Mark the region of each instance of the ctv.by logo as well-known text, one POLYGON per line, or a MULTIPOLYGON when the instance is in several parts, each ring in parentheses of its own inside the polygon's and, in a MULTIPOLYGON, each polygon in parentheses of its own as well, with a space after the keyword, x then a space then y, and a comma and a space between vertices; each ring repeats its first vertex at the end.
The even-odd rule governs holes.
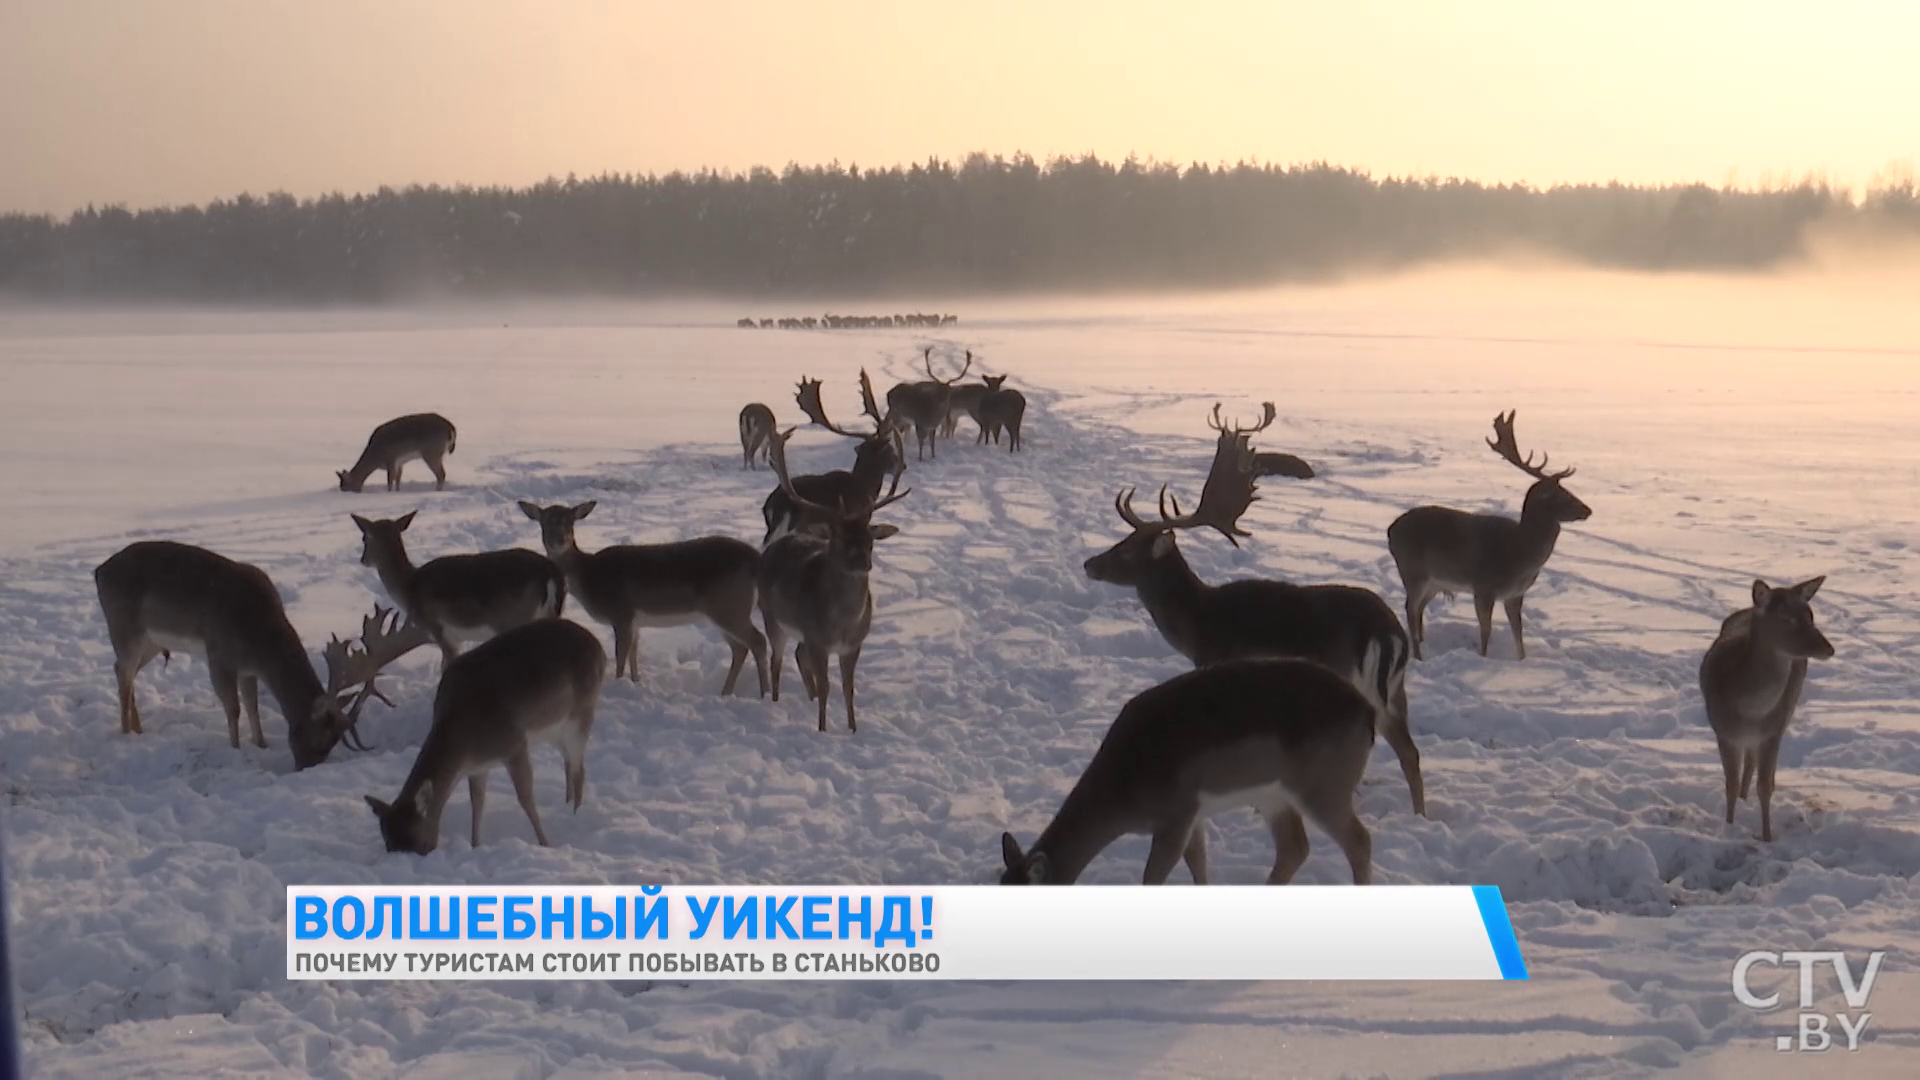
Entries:
POLYGON ((1843 1034, 1847 1051, 1856 1051, 1873 1014, 1864 1010, 1886 953, 1878 950, 1869 954, 1863 973, 1857 980, 1845 954, 1838 952, 1792 951, 1788 952, 1750 951, 1740 956, 1732 968, 1732 988, 1737 1001, 1753 1010, 1771 1010, 1781 1002, 1778 991, 1761 998, 1749 988, 1749 973, 1755 965, 1797 965, 1799 972, 1797 1029, 1795 1034, 1775 1037, 1777 1052, 1824 1052, 1835 1043, 1829 1026, 1837 1026, 1843 1034), (1814 975, 1819 966, 1829 964, 1850 1011, 1830 1014, 1815 1011, 1814 975))

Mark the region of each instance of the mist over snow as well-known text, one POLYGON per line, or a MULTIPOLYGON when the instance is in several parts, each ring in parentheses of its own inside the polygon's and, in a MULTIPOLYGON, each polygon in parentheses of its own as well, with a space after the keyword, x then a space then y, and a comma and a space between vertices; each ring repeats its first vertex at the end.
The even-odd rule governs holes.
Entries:
MULTIPOLYGON (((1867 1045, 1843 1074, 1911 1076, 1920 1057, 1920 714, 1920 308, 1904 258, 1870 268, 1716 278, 1471 265, 1275 292, 976 303, 949 297, 839 303, 531 304, 308 311, 0 307, 0 744, 24 1029, 34 1076, 588 1077, 622 1075, 757 1078, 1787 1075, 1772 1042, 1793 1020, 1742 1008, 1728 989, 1732 961, 1747 949, 1887 949, 1867 1045), (997 878, 1001 829, 1030 840, 1058 806, 1123 702, 1187 666, 1159 639, 1134 593, 1088 581, 1080 563, 1123 535, 1111 499, 1126 485, 1195 497, 1212 450, 1207 411, 1252 418, 1267 399, 1281 417, 1256 445, 1305 457, 1315 480, 1264 480, 1240 551, 1209 533, 1182 544, 1201 575, 1353 583, 1403 603, 1383 533, 1398 512, 1426 502, 1517 514, 1526 479, 1485 448, 1495 412, 1516 408, 1518 443, 1570 466, 1593 518, 1568 528, 1527 602, 1529 659, 1515 663, 1504 628, 1480 659, 1470 600, 1436 601, 1409 687, 1431 818, 1413 817, 1392 753, 1380 743, 1359 796, 1381 884, 1499 884, 1533 976, 1529 984, 293 983, 284 978, 284 889, 291 884, 985 883, 997 878), (294 775, 277 711, 265 709, 269 748, 231 750, 202 666, 186 659, 140 678, 146 735, 119 736, 109 649, 89 572, 133 538, 194 541, 269 571, 310 651, 384 600, 348 515, 420 515, 407 535, 413 558, 540 543, 514 501, 599 501, 579 530, 585 547, 722 533, 757 542, 770 473, 742 471, 734 418, 752 400, 795 424, 794 382, 816 376, 834 419, 853 419, 862 365, 880 388, 915 373, 926 345, 1010 378, 1029 398, 1023 454, 972 445, 972 424, 904 478, 914 493, 881 514, 902 531, 876 547, 875 623, 860 665, 861 732, 819 734, 791 670, 783 702, 717 697, 728 649, 707 627, 642 631, 643 684, 610 683, 591 739, 585 807, 565 814, 557 752, 536 750, 536 789, 554 847, 541 849, 496 776, 481 850, 468 847, 464 792, 453 799, 434 855, 386 855, 362 796, 397 792, 427 728, 438 655, 403 659, 363 730, 373 748, 294 775), (1779 584, 1822 574, 1815 612, 1838 654, 1816 665, 1781 756, 1773 844, 1760 844, 1754 803, 1723 825, 1720 769, 1694 680, 1700 655, 1757 575, 1779 584), (340 494, 333 482, 380 420, 427 409, 459 425, 445 493, 415 463, 402 493, 340 494), (940 330, 743 331, 735 318, 946 310, 961 320, 940 330)), ((1215 880, 1264 881, 1272 846, 1259 818, 1239 812, 1209 826, 1215 880)), ((792 443, 797 471, 844 467, 847 441, 810 429, 792 443)), ((1137 882, 1148 841, 1116 843, 1082 880, 1137 882)), ((1316 831, 1301 883, 1346 882, 1339 850, 1316 831)))

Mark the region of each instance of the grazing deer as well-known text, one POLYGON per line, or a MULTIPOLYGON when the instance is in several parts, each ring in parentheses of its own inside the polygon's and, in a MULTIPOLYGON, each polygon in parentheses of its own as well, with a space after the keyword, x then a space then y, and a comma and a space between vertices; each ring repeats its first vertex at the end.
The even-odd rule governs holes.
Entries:
POLYGON ((1734 822, 1736 802, 1747 798, 1757 772, 1763 841, 1772 841, 1771 803, 1781 741, 1802 694, 1809 659, 1830 659, 1835 648, 1816 626, 1809 603, 1824 581, 1823 575, 1786 588, 1773 588, 1761 579, 1753 581, 1752 606, 1728 616, 1700 664, 1699 681, 1710 725, 1715 735, 1724 771, 1727 824, 1734 822))
POLYGON ((459 654, 461 643, 481 640, 537 619, 561 616, 566 600, 566 579, 556 564, 537 552, 515 549, 443 556, 416 567, 407 554, 403 535, 417 512, 392 520, 376 520, 350 515, 363 537, 362 564, 374 568, 385 592, 405 613, 410 622, 425 628, 448 662, 459 654))
POLYGON ((839 657, 849 731, 857 731, 854 693, 856 664, 871 624, 873 606, 869 582, 874 542, 896 535, 897 527, 870 521, 875 511, 911 493, 898 490, 897 476, 886 497, 829 505, 811 503, 793 488, 783 450, 794 429, 771 436, 769 455, 772 467, 794 505, 808 509, 825 523, 820 528, 786 533, 762 551, 758 581, 759 603, 770 645, 773 699, 778 702, 786 633, 790 630, 799 638, 794 659, 810 698, 818 701, 818 730, 826 731, 828 704, 828 658, 839 657))
POLYGON ((767 692, 765 637, 754 625, 755 574, 762 555, 752 545, 721 535, 660 544, 615 545, 587 553, 578 546, 573 527, 597 506, 594 500, 575 506, 541 506, 523 500, 517 504, 526 516, 539 524, 546 553, 564 573, 569 591, 592 618, 613 627, 615 679, 624 674, 639 683, 638 629, 685 625, 705 619, 719 629, 729 644, 733 657, 720 693, 731 696, 748 654, 752 654, 763 697, 767 692))
POLYGON ((966 355, 966 366, 951 379, 942 380, 935 376, 931 364, 932 347, 928 346, 922 357, 929 380, 897 383, 886 395, 888 410, 887 422, 904 429, 909 423, 915 430, 918 460, 924 460, 929 456, 937 457, 937 436, 949 413, 949 403, 953 385, 963 378, 971 367, 972 359, 970 349, 966 355))
MULTIPOLYGON (((826 507, 853 506, 877 500, 883 482, 891 477, 895 484, 905 469, 904 452, 898 429, 881 418, 866 371, 862 369, 859 382, 864 414, 873 420, 876 428, 871 433, 842 428, 827 419, 821 400, 821 380, 801 378, 795 400, 812 424, 839 435, 858 440, 852 470, 834 470, 821 474, 790 477, 790 486, 802 496, 804 503, 826 507)), ((785 532, 822 525, 832 520, 834 515, 814 513, 788 496, 788 484, 778 484, 763 503, 763 518, 767 526, 763 547, 785 532)))
POLYGON ((739 415, 738 425, 744 460, 744 468, 754 469, 756 458, 764 455, 766 440, 775 427, 776 419, 771 409, 762 403, 755 402, 743 407, 739 415))
POLYGON ((1379 731, 1395 754, 1409 788, 1414 812, 1426 814, 1419 753, 1410 733, 1405 675, 1409 652, 1407 636, 1388 603, 1372 590, 1344 585, 1298 585, 1274 580, 1244 579, 1213 586, 1199 579, 1175 542, 1177 532, 1203 526, 1215 529, 1235 546, 1247 535, 1238 522, 1258 496, 1251 473, 1249 436, 1273 423, 1274 405, 1266 403, 1263 421, 1250 428, 1222 424, 1217 404, 1208 425, 1219 433, 1214 461, 1192 514, 1181 514, 1177 499, 1168 513, 1166 489, 1162 488, 1159 521, 1146 521, 1132 509, 1132 488, 1117 494, 1114 508, 1131 532, 1125 539, 1085 562, 1085 572, 1094 581, 1134 588, 1166 642, 1199 668, 1243 657, 1285 657, 1315 661, 1348 679, 1377 706, 1379 731))
POLYGON ((1017 452, 1021 446, 1021 426, 1026 405, 1025 397, 1017 390, 1003 389, 1007 375, 983 377, 988 390, 979 404, 977 418, 981 427, 979 440, 998 444, 1003 431, 1008 435, 1009 452, 1017 452))
POLYGON ((360 493, 366 480, 377 469, 384 469, 387 479, 386 490, 399 490, 402 470, 406 462, 417 458, 423 460, 436 479, 435 490, 443 490, 446 478, 443 459, 454 451, 457 432, 453 424, 442 416, 432 413, 405 415, 384 423, 375 428, 360 456, 351 469, 337 472, 340 491, 360 493))
POLYGON ((1516 444, 1513 429, 1514 411, 1494 417, 1495 437, 1486 442, 1500 457, 1535 479, 1526 493, 1520 519, 1430 505, 1408 510, 1388 528, 1388 546, 1404 585, 1409 629, 1416 659, 1423 659, 1424 609, 1436 595, 1462 589, 1472 593, 1479 625, 1479 654, 1486 657, 1491 636, 1494 603, 1503 602, 1519 660, 1526 656, 1522 634, 1523 599, 1553 552, 1563 524, 1588 520, 1592 510, 1562 484, 1576 471, 1571 467, 1548 474, 1546 456, 1535 466, 1530 453, 1523 461, 1516 444))
POLYGON ((387 610, 378 607, 364 625, 359 651, 336 637, 323 651, 328 677, 323 685, 287 615, 278 591, 264 570, 195 546, 169 541, 142 541, 128 545, 94 569, 96 588, 114 654, 122 734, 142 733, 134 686, 137 674, 156 656, 169 658, 174 650, 201 657, 227 718, 231 747, 240 746, 239 720, 244 705, 256 747, 267 746, 259 715, 258 689, 263 681, 288 724, 288 742, 297 771, 324 762, 337 741, 365 750, 354 729, 368 697, 381 697, 373 682, 382 668, 429 639, 423 628, 412 624, 399 628, 386 624, 387 610))
POLYGON ((1350 683, 1317 663, 1289 659, 1248 657, 1185 672, 1132 698, 1121 710, 1079 780, 1031 849, 1023 851, 1011 833, 1002 833, 1003 884, 1072 884, 1099 853, 1124 835, 1147 833, 1152 839, 1142 884, 1162 885, 1183 856, 1197 884, 1206 884, 1205 820, 1222 810, 1249 805, 1266 818, 1277 853, 1267 884, 1287 884, 1309 854, 1303 816, 1334 838, 1346 855, 1356 886, 1371 882, 1371 837, 1352 805, 1375 739, 1375 706, 1350 683))
POLYGON ((557 743, 564 762, 566 802, 577 812, 585 794, 585 751, 605 675, 606 655, 597 637, 585 627, 566 619, 544 618, 501 633, 447 664, 434 700, 431 728, 397 797, 391 805, 371 796, 364 797, 377 817, 386 850, 427 855, 438 846, 441 817, 459 779, 467 778, 471 813, 471 845, 478 849, 487 778, 492 768, 504 762, 519 803, 528 816, 539 846, 550 846, 537 811, 533 786, 531 744, 539 740, 557 743))

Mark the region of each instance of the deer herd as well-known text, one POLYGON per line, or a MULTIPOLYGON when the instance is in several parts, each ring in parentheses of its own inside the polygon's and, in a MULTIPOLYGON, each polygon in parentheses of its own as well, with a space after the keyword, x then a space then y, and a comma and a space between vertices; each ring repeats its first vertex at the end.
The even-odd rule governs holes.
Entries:
MULTIPOLYGON (((543 554, 522 548, 446 555, 415 565, 403 538, 416 513, 385 520, 349 514, 391 608, 376 603, 357 637, 323 647, 324 678, 314 667, 265 571, 173 540, 134 542, 99 565, 93 574, 114 657, 122 733, 142 732, 134 679, 150 661, 182 651, 202 658, 237 749, 243 711, 255 746, 266 746, 257 708, 262 682, 283 715, 296 770, 324 763, 337 743, 364 750, 357 724, 384 668, 421 645, 436 644, 443 660, 429 731, 395 800, 368 798, 387 850, 428 854, 439 844, 442 810, 465 777, 477 848, 487 774, 503 763, 539 844, 549 843, 533 799, 531 744, 555 742, 564 761, 566 802, 577 811, 585 794, 586 747, 609 666, 598 636, 564 616, 569 599, 613 633, 612 677, 640 681, 640 628, 711 622, 733 652, 720 693, 731 696, 750 657, 761 696, 779 700, 787 641, 821 733, 828 729, 832 660, 836 660, 848 731, 858 731, 854 674, 873 620, 873 547, 899 531, 875 516, 907 495, 905 433, 913 431, 916 463, 932 461, 964 416, 978 427, 977 439, 1020 451, 1025 398, 999 374, 965 385, 974 355, 949 379, 935 374, 931 346, 922 355, 927 376, 876 395, 864 369, 857 380, 865 425, 847 428, 827 418, 820 380, 801 377, 794 400, 809 425, 853 441, 850 468, 793 476, 785 450, 798 425, 781 430, 772 408, 753 402, 738 414, 744 470, 766 461, 776 480, 761 508, 766 530, 759 546, 726 536, 583 549, 577 531, 597 505, 517 505, 538 527, 543 554)), ((1051 821, 1028 848, 1002 833, 1003 884, 1071 884, 1100 852, 1128 833, 1151 837, 1143 881, 1159 884, 1184 860, 1197 884, 1206 882, 1205 820, 1230 807, 1253 807, 1268 823, 1276 851, 1268 883, 1286 884, 1308 856, 1307 820, 1339 844, 1357 885, 1372 880, 1371 836, 1354 800, 1377 736, 1395 753, 1416 816, 1428 812, 1419 756, 1409 725, 1408 663, 1424 659, 1425 609, 1438 594, 1471 593, 1481 656, 1489 654, 1495 604, 1503 606, 1518 659, 1525 660, 1521 607, 1566 526, 1592 514, 1565 483, 1574 473, 1520 453, 1511 412, 1494 417, 1490 449, 1532 479, 1517 518, 1432 505, 1406 510, 1387 528, 1387 549, 1403 583, 1406 626, 1380 593, 1355 585, 1248 579, 1208 584, 1180 552, 1180 533, 1210 528, 1238 548, 1260 477, 1313 478, 1312 466, 1290 454, 1255 451, 1251 441, 1277 419, 1269 402, 1252 425, 1226 421, 1213 406, 1214 457, 1190 511, 1162 484, 1153 515, 1136 510, 1131 486, 1112 499, 1125 536, 1083 564, 1089 580, 1132 589, 1165 642, 1194 667, 1130 699, 1051 821)), ((1758 777, 1762 840, 1773 839, 1771 808, 1780 743, 1804 688, 1807 661, 1834 655, 1809 608, 1822 577, 1785 588, 1754 581, 1751 606, 1728 616, 1699 666, 1699 684, 1724 769, 1727 823, 1758 777)), ((379 425, 338 487, 356 493, 376 470, 398 491, 402 465, 420 458, 443 488, 456 428, 438 414, 413 414, 379 425)))

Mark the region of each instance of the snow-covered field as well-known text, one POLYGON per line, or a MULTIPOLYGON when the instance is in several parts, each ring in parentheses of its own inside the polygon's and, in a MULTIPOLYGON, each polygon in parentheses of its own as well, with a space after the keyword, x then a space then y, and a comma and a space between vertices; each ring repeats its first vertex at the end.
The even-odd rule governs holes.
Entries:
MULTIPOLYGON (((1920 320, 1908 292, 1853 282, 1662 280, 1462 272, 1254 297, 969 308, 943 331, 743 332, 732 318, 802 311, 590 307, 292 314, 0 312, 0 755, 28 1058, 37 1076, 591 1077, 1455 1076, 1798 1075, 1814 1064, 1773 1050, 1792 1018, 1742 1008, 1728 987, 1732 960, 1747 949, 1888 949, 1865 1049, 1818 1068, 1861 1077, 1920 1074, 1920 655, 1920 320), (1526 480, 1483 446, 1495 411, 1517 407, 1519 442, 1580 469, 1571 483, 1595 514, 1567 532, 1528 604, 1530 659, 1515 663, 1503 626, 1481 660, 1468 600, 1437 603, 1409 686, 1432 818, 1418 819, 1384 742, 1361 794, 1381 882, 1500 885, 1533 976, 1527 984, 291 983, 284 976, 284 887, 298 883, 962 883, 994 880, 1002 828, 1033 838, 1127 697, 1182 669, 1131 593, 1087 581, 1080 563, 1122 535, 1110 499, 1126 484, 1194 495, 1212 447, 1202 419, 1215 400, 1247 418, 1271 398, 1283 418, 1257 444, 1304 455, 1319 478, 1265 483, 1242 551, 1207 533, 1184 547, 1207 579, 1257 574, 1370 585, 1401 606, 1383 530, 1401 509, 1427 501, 1516 512, 1526 480), (433 856, 385 855, 362 795, 395 793, 425 732, 438 657, 414 653, 363 726, 374 748, 295 775, 271 706, 267 750, 231 749, 204 674, 191 660, 141 677, 145 736, 121 737, 91 567, 134 537, 184 538, 266 567, 310 647, 353 628, 378 594, 348 514, 420 514, 408 536, 415 557, 539 542, 513 501, 599 501, 580 533, 586 547, 720 532, 757 540, 768 473, 742 471, 733 418, 752 399, 791 421, 796 378, 823 377, 830 412, 852 420, 861 365, 882 385, 911 373, 923 344, 970 349, 1030 395, 1026 454, 951 444, 907 474, 913 494, 883 513, 903 531, 878 546, 876 625, 861 664, 862 731, 818 734, 790 667, 782 703, 716 696, 728 652, 704 627, 644 632, 642 686, 610 685, 592 740, 586 807, 564 814, 557 754, 539 751, 536 783, 555 847, 542 850, 496 775, 483 849, 470 849, 461 794, 433 856), (1720 772, 1694 683, 1698 656, 1756 575, 1784 583, 1828 574, 1814 607, 1838 654, 1818 666, 1782 755, 1774 844, 1761 845, 1753 803, 1722 825, 1720 772), (341 495, 331 484, 377 421, 418 408, 445 411, 461 433, 444 494, 416 463, 403 494, 341 495)), ((1259 882, 1272 858, 1266 831, 1250 812, 1211 827, 1216 878, 1259 882)), ((1085 881, 1136 882, 1147 842, 1133 838, 1096 860, 1085 881)), ((841 466, 845 441, 812 431, 794 440, 797 469, 841 466)), ((1301 882, 1346 881, 1339 851, 1318 834, 1301 882)))

